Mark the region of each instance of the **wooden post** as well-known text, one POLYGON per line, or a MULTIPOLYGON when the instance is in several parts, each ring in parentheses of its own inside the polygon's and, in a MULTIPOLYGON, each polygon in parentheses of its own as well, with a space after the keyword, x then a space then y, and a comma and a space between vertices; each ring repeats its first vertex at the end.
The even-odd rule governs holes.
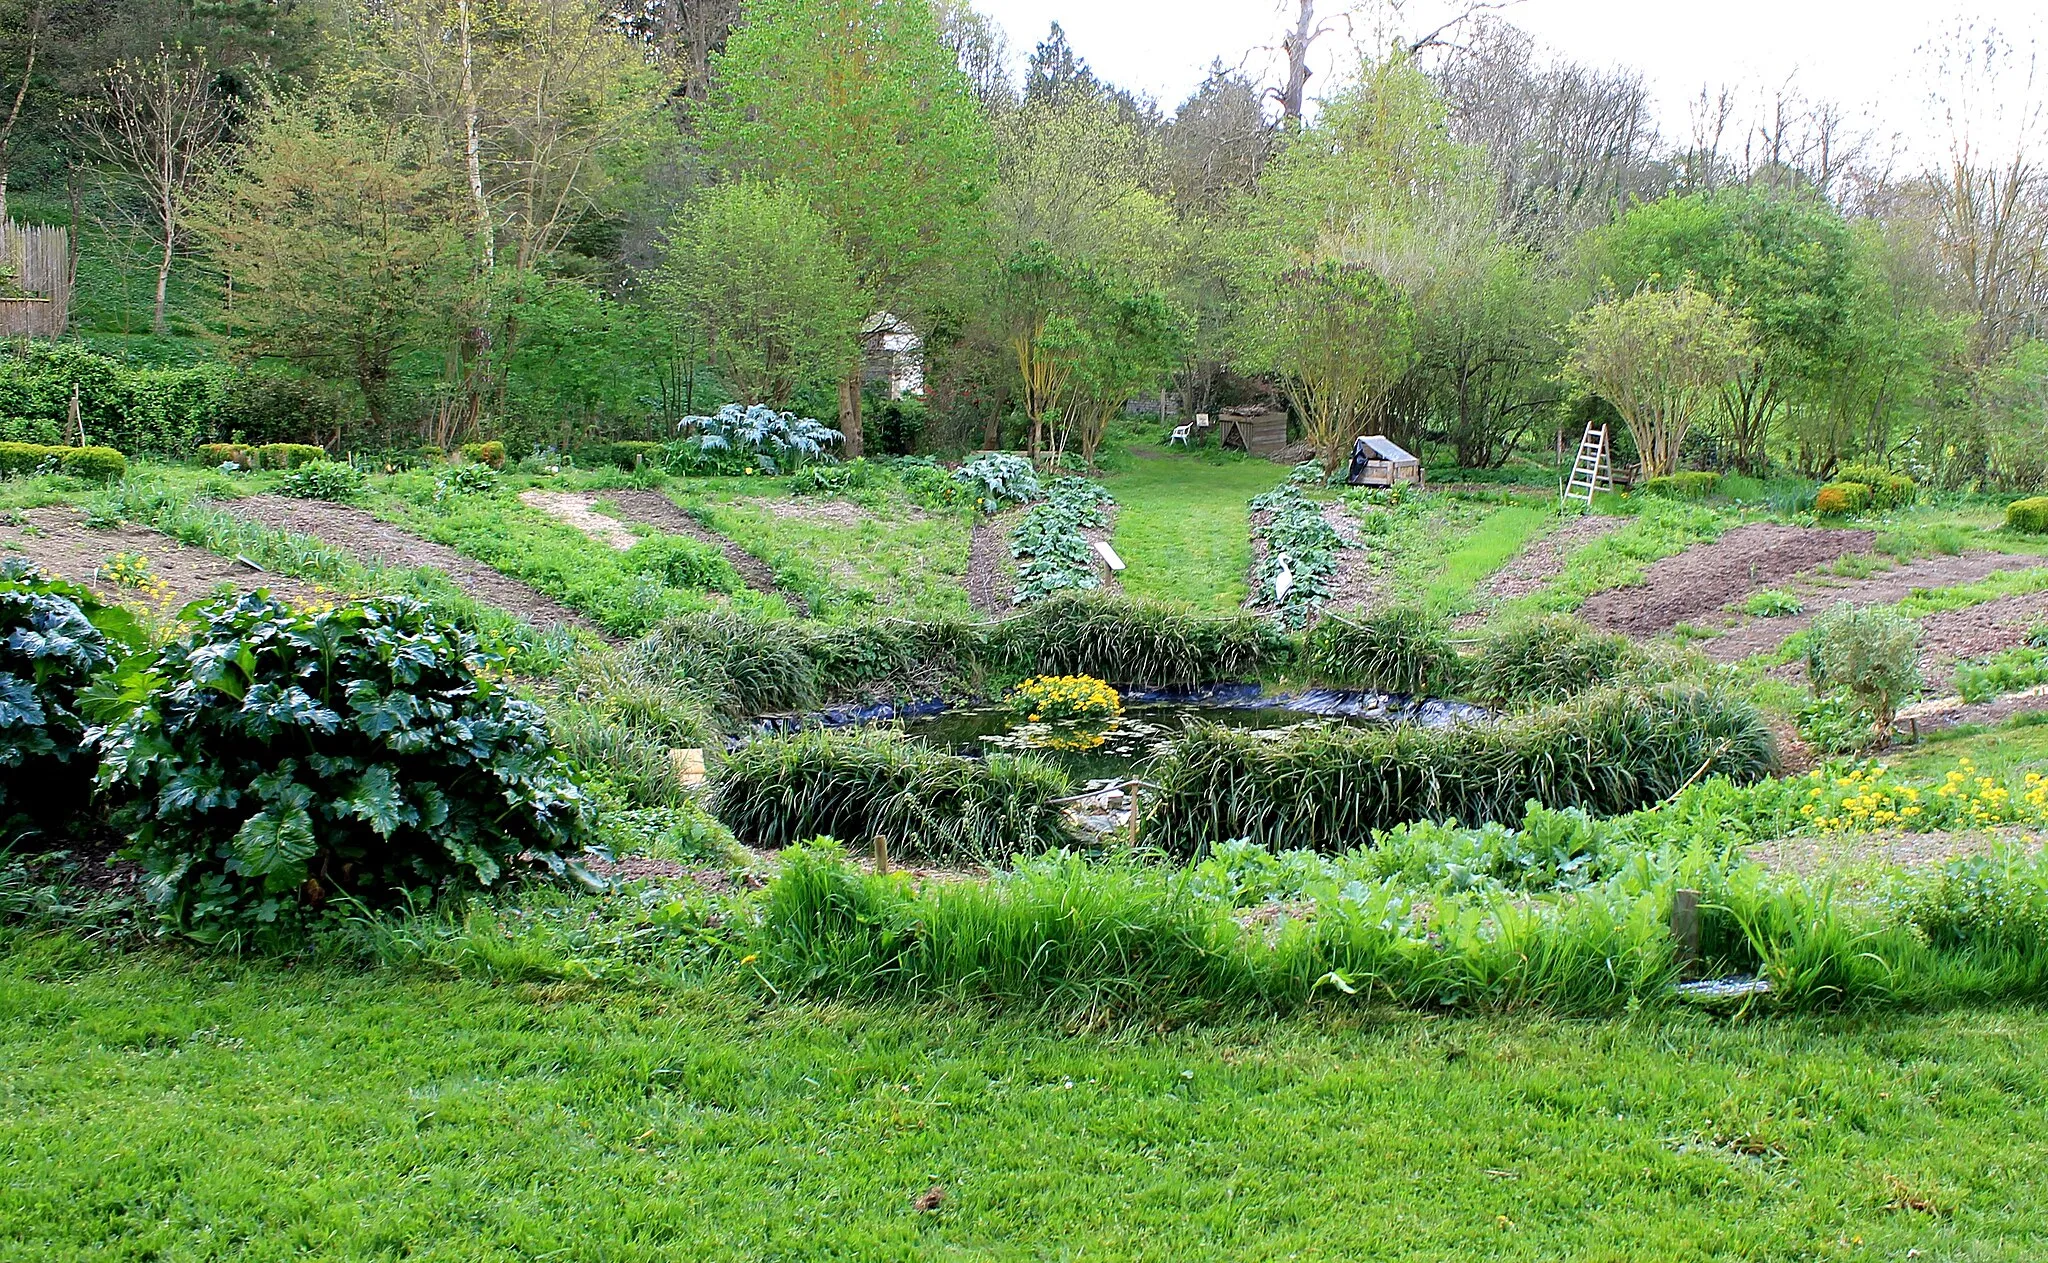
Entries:
POLYGON ((1139 844, 1141 827, 1140 788, 1139 783, 1134 780, 1127 784, 1127 792, 1130 803, 1130 845, 1135 848, 1139 844))
POLYGON ((694 788, 702 785, 706 778, 704 755, 703 749, 671 749, 669 753, 673 770, 679 782, 687 788, 694 788))
POLYGON ((1677 955, 1682 968, 1689 968, 1698 962, 1700 950, 1699 892, 1691 889, 1677 889, 1674 893, 1671 917, 1671 932, 1677 944, 1677 955))
POLYGON ((878 834, 874 837, 872 845, 875 870, 877 874, 886 874, 891 871, 888 850, 888 843, 886 837, 878 834))

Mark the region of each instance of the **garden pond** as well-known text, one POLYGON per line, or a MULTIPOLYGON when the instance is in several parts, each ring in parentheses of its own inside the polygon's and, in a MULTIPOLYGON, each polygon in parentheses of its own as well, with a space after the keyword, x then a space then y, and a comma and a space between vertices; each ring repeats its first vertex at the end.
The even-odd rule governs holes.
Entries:
POLYGON ((1433 727, 1487 719, 1488 711, 1468 703, 1367 692, 1319 689, 1268 695, 1255 685, 1223 685, 1195 691, 1125 691, 1122 714, 1093 728, 1026 722, 1003 702, 944 703, 831 709, 809 717, 773 720, 774 726, 899 724, 908 736, 962 755, 1033 752, 1064 767, 1078 784, 1122 779, 1135 775, 1183 731, 1202 722, 1278 735, 1305 726, 1360 726, 1407 722, 1433 727))

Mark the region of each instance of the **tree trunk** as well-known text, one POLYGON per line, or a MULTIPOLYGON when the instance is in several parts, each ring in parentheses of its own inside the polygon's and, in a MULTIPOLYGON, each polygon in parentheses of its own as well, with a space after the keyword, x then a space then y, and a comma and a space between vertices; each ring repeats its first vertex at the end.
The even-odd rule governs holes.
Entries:
POLYGON ((862 427, 861 368, 855 368, 839 385, 839 427, 844 435, 843 456, 849 460, 861 458, 864 452, 862 427))
POLYGON ((157 273, 154 300, 152 331, 160 336, 166 329, 167 284, 173 261, 174 238, 167 225, 157 273))
POLYGON ((468 0, 458 0, 462 106, 464 115, 466 171, 484 270, 487 274, 493 270, 495 262, 494 229, 481 175, 478 106, 474 87, 470 16, 468 0))

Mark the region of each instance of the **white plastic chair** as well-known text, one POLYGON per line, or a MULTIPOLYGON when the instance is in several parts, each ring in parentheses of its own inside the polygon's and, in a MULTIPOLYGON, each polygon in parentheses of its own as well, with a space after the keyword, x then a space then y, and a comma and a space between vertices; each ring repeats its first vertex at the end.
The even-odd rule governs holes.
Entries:
POLYGON ((1167 446, 1177 441, 1186 446, 1191 444, 1191 427, 1187 425, 1182 425, 1175 428, 1167 441, 1167 446))

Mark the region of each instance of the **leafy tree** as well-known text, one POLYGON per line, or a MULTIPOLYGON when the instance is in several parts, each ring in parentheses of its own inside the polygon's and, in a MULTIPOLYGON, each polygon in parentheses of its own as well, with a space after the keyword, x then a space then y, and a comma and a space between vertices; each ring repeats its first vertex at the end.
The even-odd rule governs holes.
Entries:
POLYGON ((1407 372, 1413 357, 1414 313, 1402 294, 1366 266, 1324 263, 1287 272, 1249 297, 1241 352, 1248 365, 1277 374, 1326 472, 1336 471, 1356 436, 1374 430, 1390 389, 1407 372))
POLYGON ((785 406, 796 389, 807 384, 835 384, 859 364, 857 334, 864 312, 850 264, 829 223, 790 185, 740 180, 708 189, 676 215, 651 292, 704 354, 740 403, 785 406))
MULTIPOLYGON (((936 307, 953 261, 973 257, 981 202, 993 177, 991 138, 972 89, 944 41, 931 0, 756 0, 714 63, 718 87, 694 116, 707 151, 740 174, 790 183, 831 223, 847 249, 863 302, 913 321, 936 307)), ((840 419, 850 457, 862 453, 859 374, 855 370, 842 379, 840 419)))
POLYGON ((1485 231, 1445 252, 1434 275, 1417 296, 1417 384, 1436 421, 1431 431, 1452 446, 1459 466, 1487 469, 1505 463, 1521 442, 1560 402, 1554 379, 1562 348, 1556 333, 1564 318, 1560 283, 1535 254, 1485 231))
POLYGON ((1754 352, 1753 336, 1746 322, 1712 298, 1686 285, 1671 291, 1643 289, 1628 297, 1599 303, 1573 319, 1569 377, 1583 388, 1607 400, 1623 418, 1638 449, 1645 478, 1675 472, 1680 447, 1688 431, 1754 352))
POLYGON ((1855 241, 1840 213, 1814 194, 1736 186, 1709 194, 1668 198, 1636 208, 1615 225, 1601 241, 1608 274, 1620 287, 1688 282, 1747 320, 1757 336, 1750 356, 1723 388, 1721 411, 1737 465, 1748 473, 1762 470, 1774 427, 1789 406, 1813 402, 1840 374, 1842 364, 1852 353, 1860 291, 1854 269, 1855 241))
POLYGON ((1920 688, 1922 680, 1918 664, 1919 627, 1911 618, 1879 607, 1854 607, 1845 601, 1816 618, 1810 632, 1808 662, 1810 680, 1816 692, 1837 689, 1847 693, 1870 715, 1879 747, 1889 743, 1895 716, 1901 702, 1920 688))
POLYGON ((1030 98, 998 123, 1001 163, 987 206, 992 228, 1005 258, 1038 242, 1069 261, 1111 271, 1149 285, 1162 282, 1178 249, 1173 209, 1153 190, 1164 179, 1159 149, 1154 137, 1129 122, 1105 94, 1074 86, 1061 93, 1030 98))
POLYGON ((445 347, 462 316, 470 279, 462 245, 460 191, 432 161, 431 150, 414 128, 386 122, 328 99, 275 106, 257 121, 238 168, 213 188, 200 207, 195 229, 226 276, 234 298, 224 321, 230 342, 242 355, 285 359, 316 377, 353 386, 374 424, 392 420, 391 388, 400 358, 415 352, 445 347))
POLYGON ((1030 425, 1029 452, 1035 462, 1043 445, 1047 423, 1056 423, 1068 408, 1084 344, 1077 313, 1093 300, 1096 281, 1091 275, 1060 257, 1042 243, 1035 243, 1006 260, 999 283, 998 303, 1006 346, 1015 359, 1020 390, 1018 400, 1030 425))
POLYGON ((1156 386, 1171 375, 1183 355, 1187 340, 1184 316, 1161 294, 1153 290, 1122 291, 1105 285, 1094 292, 1094 302, 1080 324, 1082 346, 1076 372, 1077 387, 1069 415, 1070 443, 1091 466, 1108 425, 1139 392, 1156 386))

